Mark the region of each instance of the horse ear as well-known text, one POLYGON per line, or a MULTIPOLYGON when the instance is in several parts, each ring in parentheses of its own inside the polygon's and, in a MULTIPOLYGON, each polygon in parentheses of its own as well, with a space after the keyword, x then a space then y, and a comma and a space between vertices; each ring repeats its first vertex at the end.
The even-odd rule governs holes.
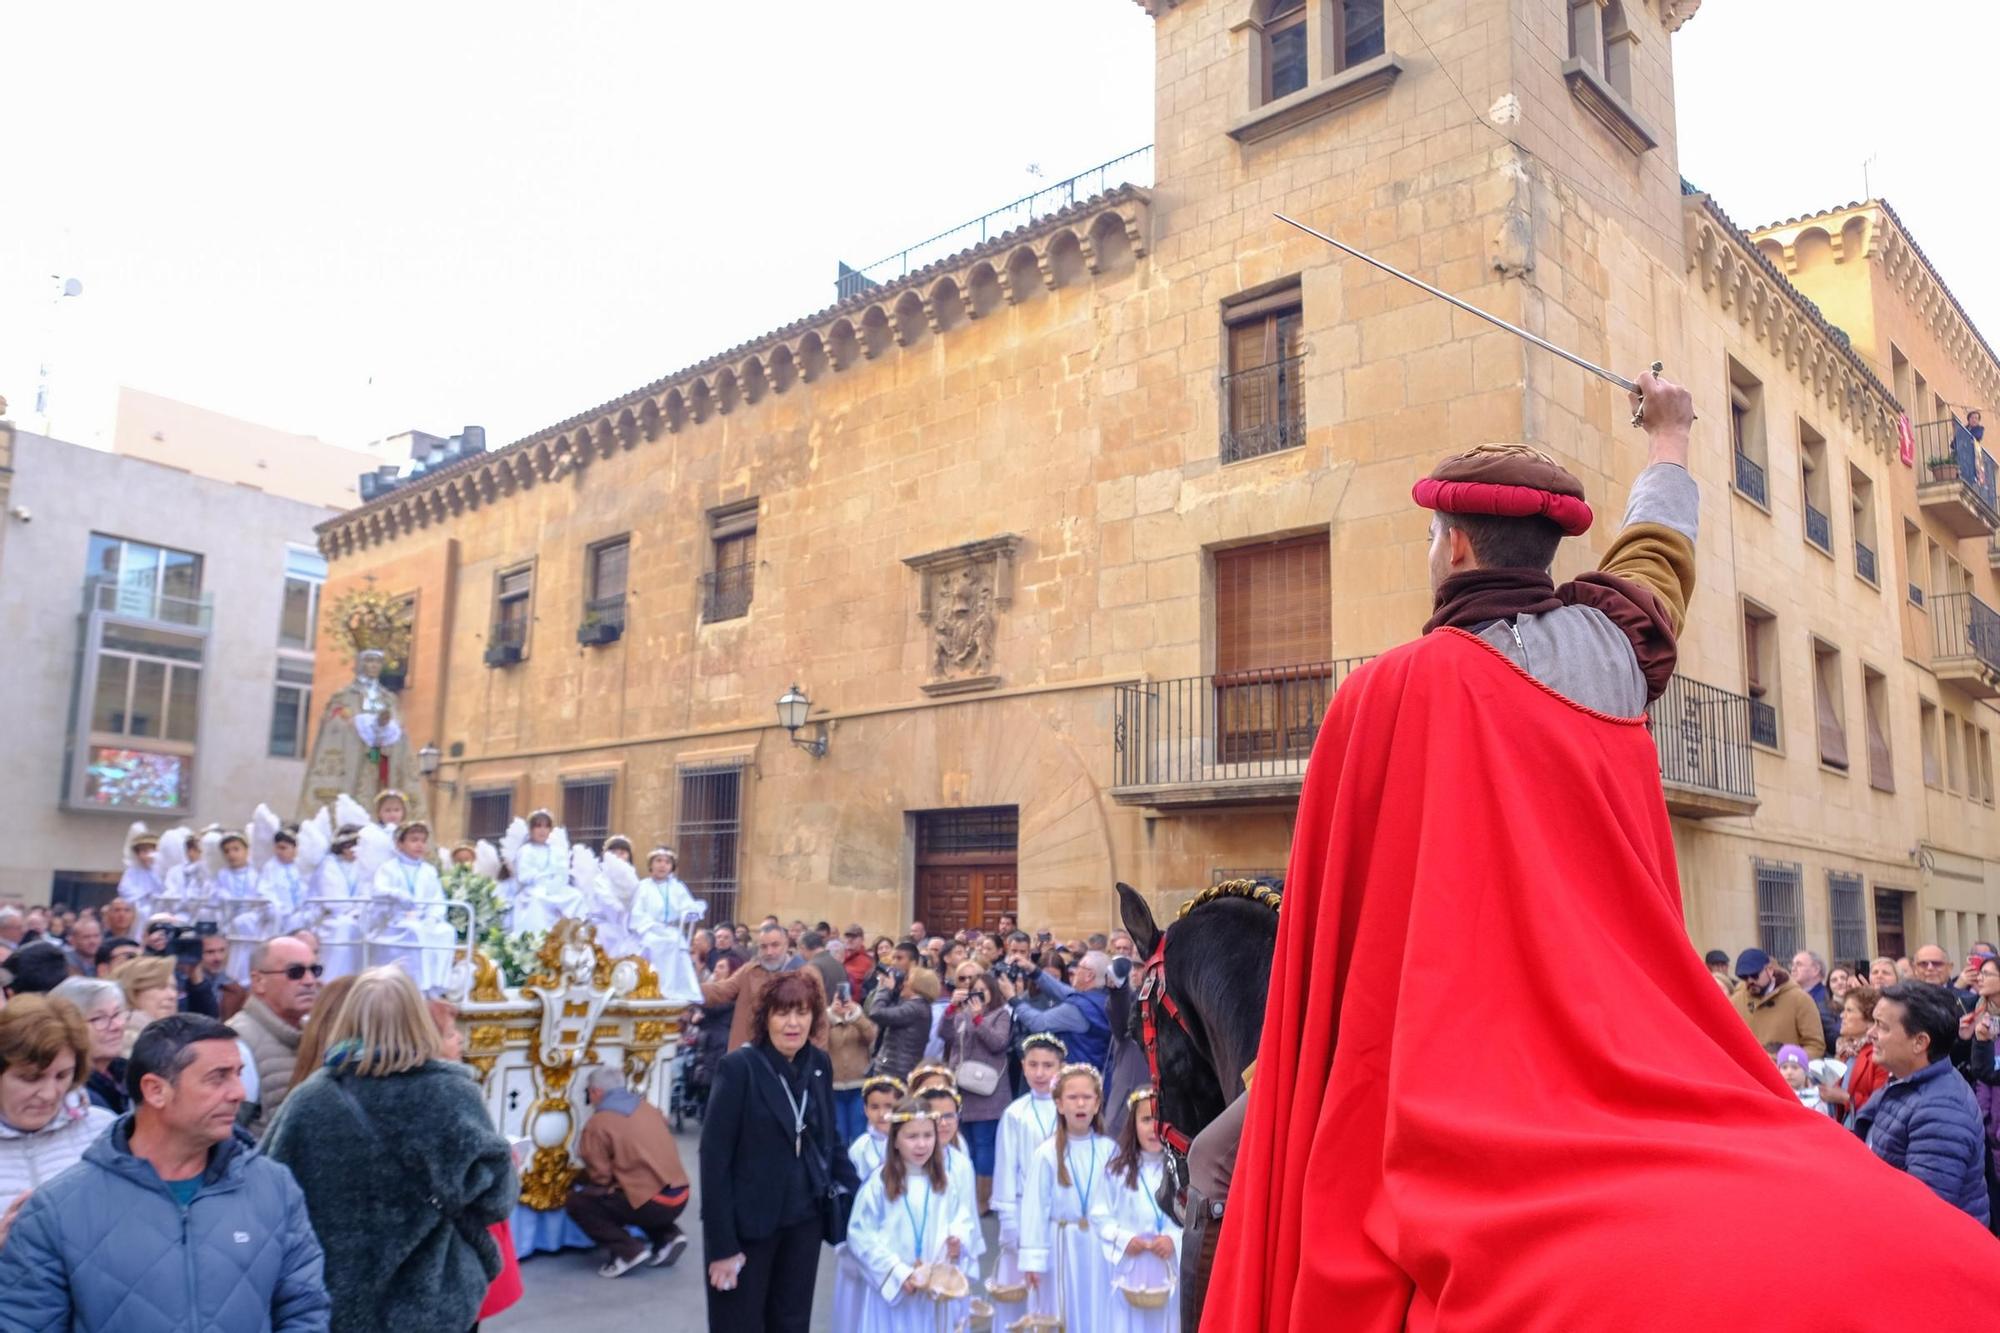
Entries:
POLYGON ((1150 957, 1157 946, 1161 935, 1150 908, 1142 894, 1120 881, 1116 886, 1120 900, 1121 916, 1125 928, 1132 937, 1136 951, 1142 959, 1150 957))

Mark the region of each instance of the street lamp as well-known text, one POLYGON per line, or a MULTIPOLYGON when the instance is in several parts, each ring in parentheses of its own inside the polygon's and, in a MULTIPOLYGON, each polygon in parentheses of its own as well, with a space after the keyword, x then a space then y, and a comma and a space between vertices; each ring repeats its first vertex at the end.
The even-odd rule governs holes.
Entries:
POLYGON ((816 758, 824 757, 829 747, 825 722, 820 722, 817 737, 802 741, 798 733, 806 723, 811 707, 811 701, 794 682, 785 694, 775 701, 780 725, 789 733, 792 744, 805 750, 816 758))
POLYGON ((443 753, 433 741, 420 748, 417 756, 420 774, 427 782, 445 789, 449 793, 455 796, 457 785, 455 781, 441 779, 437 777, 443 753))

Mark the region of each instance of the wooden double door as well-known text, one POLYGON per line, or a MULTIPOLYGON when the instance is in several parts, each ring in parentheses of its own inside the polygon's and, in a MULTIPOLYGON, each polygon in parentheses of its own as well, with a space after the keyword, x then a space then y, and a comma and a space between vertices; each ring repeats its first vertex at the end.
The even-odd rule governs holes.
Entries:
POLYGON ((1018 910, 1017 881, 1018 811, 1011 806, 920 812, 915 815, 917 852, 914 913, 931 934, 947 936, 965 928, 992 929, 1001 913, 1014 913, 1018 910))

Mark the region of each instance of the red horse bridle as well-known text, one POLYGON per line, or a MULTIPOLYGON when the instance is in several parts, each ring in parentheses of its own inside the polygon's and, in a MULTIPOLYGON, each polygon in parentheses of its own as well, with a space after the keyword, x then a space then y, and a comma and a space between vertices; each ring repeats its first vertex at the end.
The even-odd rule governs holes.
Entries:
POLYGON ((1158 1094, 1161 1086, 1158 1053, 1158 1029, 1157 1009, 1163 1008, 1167 1017, 1187 1033, 1186 1023, 1167 986, 1165 970, 1167 932, 1163 929, 1152 952, 1143 965, 1137 998, 1141 1016, 1142 1042, 1151 1082, 1155 1092, 1156 1119, 1161 1137, 1171 1149, 1185 1157, 1191 1148, 1191 1138, 1167 1120, 1158 1094))

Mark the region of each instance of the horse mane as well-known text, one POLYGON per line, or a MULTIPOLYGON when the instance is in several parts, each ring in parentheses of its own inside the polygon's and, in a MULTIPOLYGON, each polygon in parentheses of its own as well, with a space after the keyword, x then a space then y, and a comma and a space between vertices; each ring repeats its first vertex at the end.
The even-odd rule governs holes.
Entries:
POLYGON ((1282 891, 1272 889, 1258 881, 1249 879, 1234 879, 1219 883, 1201 891, 1180 907, 1176 915, 1176 921, 1184 919, 1193 911, 1212 902, 1227 898, 1238 898, 1252 900, 1266 906, 1275 914, 1281 911, 1282 891))

